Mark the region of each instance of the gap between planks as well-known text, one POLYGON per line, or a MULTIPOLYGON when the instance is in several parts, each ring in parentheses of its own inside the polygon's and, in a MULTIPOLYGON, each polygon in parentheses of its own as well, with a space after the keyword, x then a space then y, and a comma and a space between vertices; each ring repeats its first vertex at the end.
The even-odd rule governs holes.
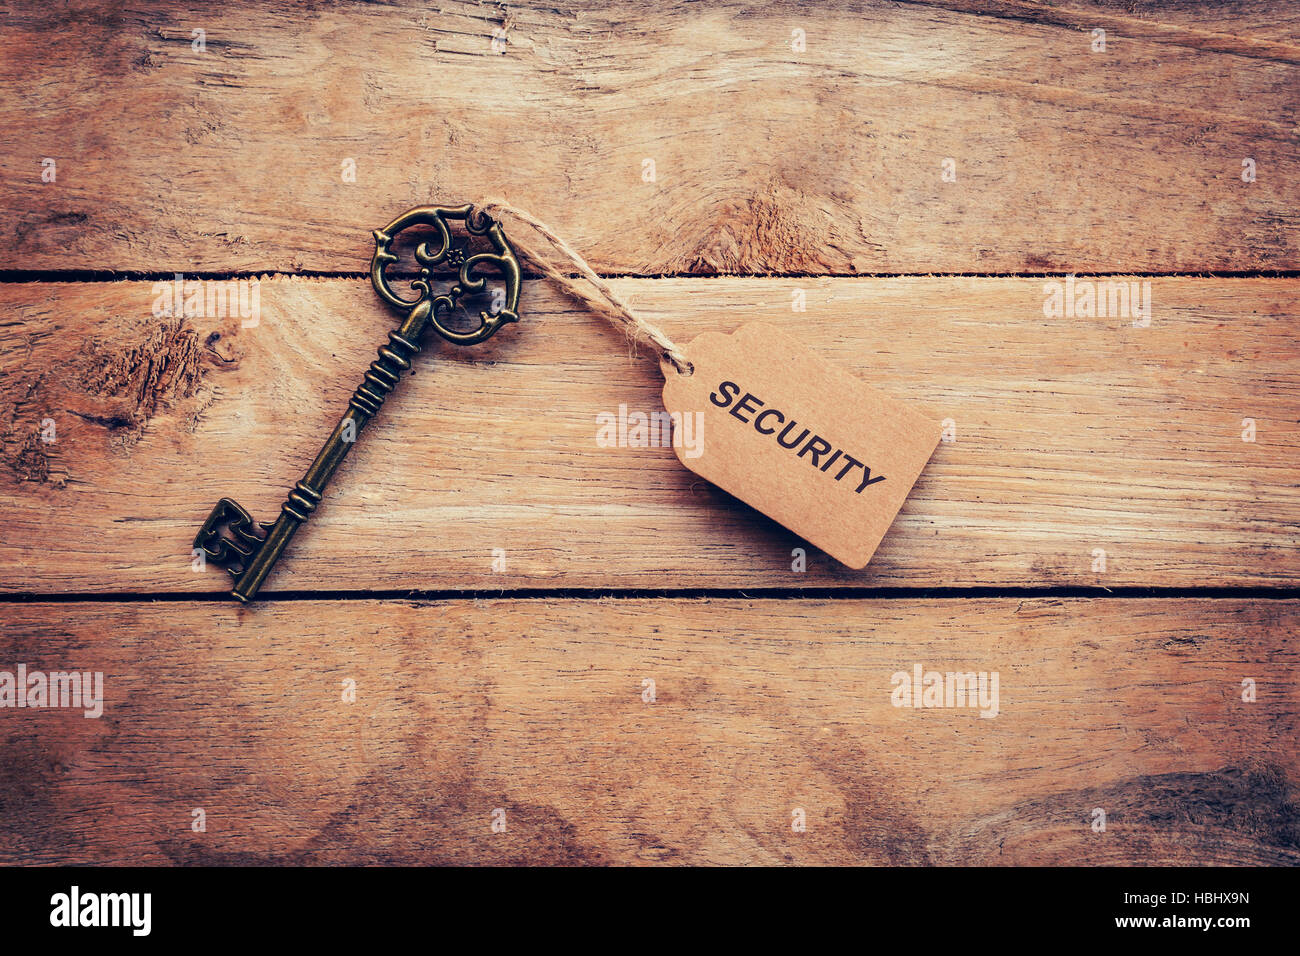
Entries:
MULTIPOLYGON (((883 600, 906 601, 931 600, 1008 599, 1187 600, 1265 600, 1280 601, 1300 599, 1300 588, 1244 587, 1129 587, 1105 588, 1077 587, 833 588, 634 589, 585 588, 535 589, 485 589, 294 590, 261 592, 253 607, 279 602, 346 601, 439 601, 526 600, 530 601, 685 600, 883 600)), ((233 603, 227 591, 202 592, 46 593, 36 592, 0 594, 0 605, 18 603, 128 603, 151 602, 192 603, 222 602, 233 603)))
MULTIPOLYGON (((679 272, 646 273, 630 272, 597 272, 601 279, 672 280, 761 279, 782 280, 805 279, 1061 279, 1069 275, 1079 280, 1115 278, 1154 279, 1279 279, 1300 278, 1300 270, 1272 270, 1132 271, 1018 272, 890 272, 864 273, 832 272, 805 273, 791 272, 702 274, 679 272)), ((161 272, 94 270, 0 270, 0 284, 79 283, 108 283, 126 281, 164 282, 174 280, 176 272, 161 272)), ((189 271, 181 273, 187 281, 227 281, 237 279, 305 279, 370 281, 370 272, 305 270, 293 271, 189 271)), ((546 281, 545 275, 524 268, 521 273, 521 281, 546 281)), ((395 280, 415 278, 412 272, 392 271, 387 276, 395 280)), ((564 272, 574 278, 578 272, 564 272)))

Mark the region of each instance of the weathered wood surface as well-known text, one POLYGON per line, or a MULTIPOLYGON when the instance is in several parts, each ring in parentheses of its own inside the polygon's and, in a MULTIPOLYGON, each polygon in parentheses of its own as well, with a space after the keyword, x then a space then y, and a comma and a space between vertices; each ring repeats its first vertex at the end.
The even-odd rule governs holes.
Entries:
POLYGON ((503 194, 550 222, 604 272, 650 274, 1260 270, 1300 268, 1297 221, 1300 8, 1280 2, 1181 5, 908 3, 585 3, 301 4, 280 0, 219 4, 97 2, 8 4, 0 37, 0 230, 8 270, 362 271, 370 231, 409 205, 503 194), (57 161, 56 182, 41 181, 46 158, 57 161), (1106 30, 1106 52, 1092 51, 1094 29, 1106 30), (956 182, 942 181, 943 160, 955 160, 956 182), (1241 179, 1245 159, 1255 161, 1256 181, 1241 179), (806 34, 806 51, 791 49, 795 29, 806 34), (645 160, 655 162, 655 181, 642 181, 645 160))
MULTIPOLYGON (((1296 279, 1153 279, 1153 318, 1145 329, 1126 318, 1044 318, 1043 280, 1017 279, 619 280, 618 290, 679 340, 755 318, 793 326, 809 345, 880 387, 954 421, 956 442, 942 444, 873 561, 864 572, 851 572, 812 549, 804 573, 791 570, 800 539, 688 473, 670 448, 598 448, 597 414, 661 410, 662 377, 651 354, 632 357, 620 335, 540 282, 526 283, 524 321, 479 348, 425 353, 360 444, 270 581, 274 589, 334 589, 871 585, 1294 585, 1300 578, 1300 491, 1295 478, 1300 431, 1300 354, 1295 339, 1296 279), (807 313, 790 312, 794 288, 806 290, 807 313), (493 549, 505 549, 505 573, 493 572, 493 549), (1256 421, 1255 442, 1242 441, 1245 418, 1256 421)), ((0 434, 4 440, 0 473, 0 587, 12 593, 212 591, 229 586, 225 571, 190 569, 192 537, 216 499, 228 494, 268 521, 324 440, 393 320, 364 280, 281 279, 261 283, 259 325, 244 329, 240 319, 156 319, 150 282, 0 285, 0 434), (42 441, 41 422, 54 422, 54 442, 42 441)))
POLYGON ((689 599, 673 589, 895 586, 1295 587, 1300 581, 1300 358, 1297 278, 1177 278, 1168 273, 1300 270, 1300 6, 1271 2, 1152 4, 995 2, 693 3, 188 3, 86 1, 0 6, 0 239, 10 280, 130 273, 330 273, 262 280, 259 317, 157 318, 152 281, 0 282, 0 669, 103 670, 105 715, 0 707, 0 863, 504 863, 1299 864, 1300 601, 1285 599, 689 599), (374 229, 411 204, 471 200, 496 193, 546 219, 607 275, 622 294, 679 341, 756 318, 783 325, 880 388, 924 405, 953 428, 867 571, 849 572, 813 550, 795 571, 796 537, 690 475, 669 448, 599 448, 596 415, 661 408, 657 363, 542 282, 526 283, 522 324, 472 352, 432 347, 381 413, 252 609, 206 597, 230 586, 224 571, 191 569, 191 539, 215 500, 229 494, 267 521, 318 448, 393 322, 363 279, 374 229), (851 278, 862 273, 1065 273, 1151 273, 1152 316, 1045 317, 1043 278, 851 278), (913 667, 1000 673, 999 713, 891 707, 892 675, 913 667), (506 591, 495 600, 272 599, 277 591, 401 589, 506 591), (530 588, 663 589, 661 598, 579 600, 507 594, 530 588), (120 599, 29 603, 14 594, 126 595, 120 599))
POLYGON ((1118 600, 733 601, 660 599, 627 601, 273 602, 249 609, 198 602, 14 604, 0 620, 0 669, 102 670, 107 704, 99 720, 60 710, 0 710, 0 861, 117 863, 589 863, 1300 864, 1296 800, 1300 662, 1292 635, 1300 621, 1300 601, 1118 600), (999 672, 999 714, 984 720, 973 710, 894 708, 891 675, 920 663, 924 669, 999 672), (191 830, 194 808, 206 812, 206 833, 191 830), (504 809, 506 832, 492 832, 492 813, 504 809), (796 808, 806 814, 807 832, 791 830, 796 808), (1256 701, 1241 700, 1246 678, 1256 681, 1256 701), (1106 812, 1106 832, 1093 831, 1096 809, 1106 812), (355 681, 356 703, 342 700, 347 680, 355 681))

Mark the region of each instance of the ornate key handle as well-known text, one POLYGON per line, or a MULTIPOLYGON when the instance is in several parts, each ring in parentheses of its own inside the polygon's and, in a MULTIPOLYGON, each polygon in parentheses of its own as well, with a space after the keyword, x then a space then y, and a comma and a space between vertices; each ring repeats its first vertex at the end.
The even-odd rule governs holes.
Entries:
POLYGON ((428 321, 443 338, 460 345, 476 344, 490 337, 505 323, 518 321, 517 309, 520 286, 520 266, 497 221, 470 205, 457 207, 428 206, 410 209, 384 228, 373 232, 377 247, 371 262, 371 281, 379 296, 398 309, 410 312, 429 302, 428 321), (415 249, 414 256, 421 266, 420 277, 410 283, 413 288, 421 291, 419 298, 408 301, 396 294, 388 283, 385 273, 387 266, 399 258, 390 251, 395 236, 409 227, 420 224, 435 226, 441 244, 435 253, 428 242, 422 242, 415 249), (480 311, 480 325, 470 332, 458 332, 444 326, 439 319, 439 311, 450 313, 462 295, 484 291, 486 277, 474 277, 475 269, 484 264, 495 264, 505 282, 505 306, 494 314, 480 311), (462 220, 470 236, 487 236, 495 251, 466 257, 466 247, 453 239, 448 220, 462 220), (444 294, 434 295, 431 285, 432 269, 444 263, 459 270, 458 281, 444 294))
POLYGON ((350 406, 304 476, 289 493, 274 524, 260 523, 261 534, 250 514, 231 498, 220 499, 195 538, 194 549, 208 560, 225 566, 237 580, 231 594, 244 603, 252 600, 301 523, 305 522, 321 501, 324 488, 368 421, 376 414, 419 348, 422 336, 430 325, 446 340, 463 346, 488 340, 503 324, 517 321, 521 268, 497 221, 471 205, 455 207, 431 206, 410 209, 383 229, 375 231, 376 249, 371 264, 371 282, 381 298, 406 314, 403 321, 379 350, 349 402, 350 406), (413 253, 422 270, 410 286, 421 294, 411 301, 397 295, 386 280, 385 269, 398 258, 391 251, 391 243, 402 230, 421 224, 435 227, 439 245, 435 251, 427 241, 419 244, 413 253), (480 326, 465 333, 449 329, 439 317, 453 311, 462 295, 483 292, 487 277, 474 274, 483 265, 495 265, 505 283, 504 307, 495 313, 480 312, 480 326), (434 268, 443 264, 459 269, 455 283, 443 294, 433 292, 434 268), (466 256, 468 244, 472 236, 486 236, 494 251, 466 256), (468 236, 462 243, 454 240, 449 223, 462 221, 468 236))

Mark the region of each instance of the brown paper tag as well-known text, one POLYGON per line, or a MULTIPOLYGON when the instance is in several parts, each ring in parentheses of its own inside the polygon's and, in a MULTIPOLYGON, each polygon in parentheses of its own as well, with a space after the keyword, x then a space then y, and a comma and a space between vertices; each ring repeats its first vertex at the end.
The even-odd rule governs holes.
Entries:
POLYGON ((940 440, 940 425, 916 409, 889 396, 821 358, 775 327, 751 322, 730 335, 705 332, 684 349, 694 374, 682 375, 665 362, 664 404, 675 420, 695 429, 692 443, 673 441, 678 457, 687 468, 779 522, 847 566, 857 569, 866 566, 940 440))

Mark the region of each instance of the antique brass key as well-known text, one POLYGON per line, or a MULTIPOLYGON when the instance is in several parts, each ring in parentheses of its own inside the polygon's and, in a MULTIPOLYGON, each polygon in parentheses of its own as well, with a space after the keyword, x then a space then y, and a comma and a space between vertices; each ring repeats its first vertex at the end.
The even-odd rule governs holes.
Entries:
POLYGON ((402 324, 392 332, 349 401, 349 407, 304 476, 289 493, 275 524, 262 524, 263 536, 246 510, 230 498, 222 498, 207 517, 193 544, 207 559, 227 567, 236 580, 232 595, 244 603, 252 600, 298 528, 315 510, 331 477, 350 450, 365 424, 376 414, 419 348, 422 336, 429 326, 445 339, 461 346, 488 340, 504 323, 516 322, 521 268, 497 221, 472 205, 455 207, 430 206, 413 208, 373 234, 376 242, 369 275, 379 297, 406 314, 402 324), (413 253, 422 270, 410 286, 421 293, 414 301, 401 298, 390 288, 384 270, 399 258, 390 251, 393 240, 403 229, 420 224, 434 227, 439 246, 435 251, 427 241, 419 244, 413 253), (447 327, 438 315, 452 312, 461 296, 483 292, 487 277, 474 274, 483 265, 496 266, 504 285, 503 306, 494 312, 479 312, 479 326, 463 333, 447 327), (466 256, 468 241, 454 241, 449 223, 462 221, 469 236, 485 236, 494 251, 466 256), (434 295, 432 269, 441 264, 458 270, 457 280, 444 294, 434 295))

